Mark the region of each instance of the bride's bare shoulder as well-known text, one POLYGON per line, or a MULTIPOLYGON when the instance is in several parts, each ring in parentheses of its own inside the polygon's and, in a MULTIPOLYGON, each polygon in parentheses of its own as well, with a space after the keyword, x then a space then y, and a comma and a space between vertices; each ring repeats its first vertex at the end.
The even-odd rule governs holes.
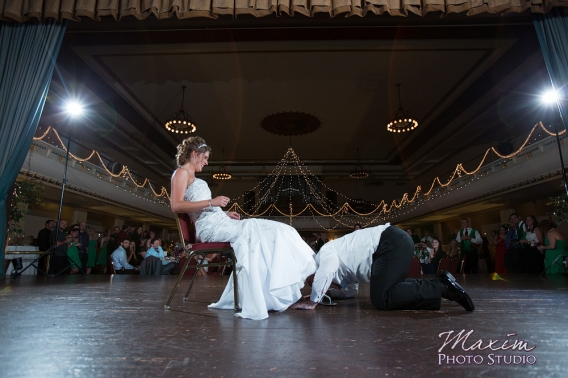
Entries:
POLYGON ((190 186, 195 180, 195 176, 193 173, 186 169, 182 167, 180 167, 175 170, 172 175, 172 183, 185 183, 186 188, 190 186))

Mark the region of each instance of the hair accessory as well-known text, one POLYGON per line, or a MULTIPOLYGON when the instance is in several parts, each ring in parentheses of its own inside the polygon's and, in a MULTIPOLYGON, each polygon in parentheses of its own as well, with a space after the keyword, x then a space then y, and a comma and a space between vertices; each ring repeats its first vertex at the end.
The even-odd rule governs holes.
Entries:
POLYGON ((206 144, 202 144, 198 146, 197 149, 199 149, 203 147, 204 147, 208 146, 206 144))

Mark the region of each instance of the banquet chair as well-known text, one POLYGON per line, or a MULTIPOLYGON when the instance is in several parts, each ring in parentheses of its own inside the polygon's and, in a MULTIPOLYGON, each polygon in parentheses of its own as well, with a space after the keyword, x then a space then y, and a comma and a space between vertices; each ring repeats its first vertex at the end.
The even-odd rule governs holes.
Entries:
MULTIPOLYGON (((226 242, 196 243, 196 235, 195 226, 188 213, 176 213, 175 215, 182 246, 184 250, 188 255, 181 269, 174 287, 164 307, 168 311, 172 301, 190 262, 197 256, 204 257, 209 254, 218 253, 229 258, 224 262, 204 264, 198 263, 192 266, 197 272, 201 268, 219 266, 232 266, 233 268, 234 307, 235 311, 240 310, 238 306, 238 295, 237 276, 235 267, 236 261, 236 257, 230 243, 226 242)), ((183 299, 187 301, 192 288, 197 278, 198 274, 194 274, 192 278, 188 289, 183 299)))
POLYGON ((461 263, 459 271, 460 274, 464 274, 464 272, 466 264, 466 260, 467 256, 465 255, 464 255, 462 260, 461 263))
POLYGON ((458 257, 452 257, 450 261, 450 265, 448 270, 451 274, 455 274, 458 273, 458 267, 459 261, 458 257))
POLYGON ((437 274, 439 274, 442 270, 449 271, 451 274, 450 267, 451 262, 449 257, 446 256, 441 259, 440 259, 437 271, 437 274))
POLYGON ((421 276, 421 267, 419 258, 415 256, 413 256, 411 262, 411 264, 409 270, 407 274, 407 278, 420 278, 421 276))
POLYGON ((116 274, 116 273, 113 260, 111 255, 107 255, 107 273, 113 275, 111 274, 116 274))

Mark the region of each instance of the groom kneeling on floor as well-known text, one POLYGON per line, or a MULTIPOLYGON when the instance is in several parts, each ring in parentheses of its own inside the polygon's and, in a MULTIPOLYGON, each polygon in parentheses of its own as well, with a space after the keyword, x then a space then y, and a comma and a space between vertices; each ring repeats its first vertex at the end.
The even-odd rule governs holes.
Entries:
POLYGON ((470 297, 449 272, 443 271, 434 279, 406 279, 414 253, 414 244, 410 236, 404 231, 388 223, 380 226, 359 230, 325 244, 314 258, 318 266, 315 274, 307 278, 306 282, 312 286, 311 296, 294 304, 291 308, 302 309, 314 309, 329 289, 352 289, 356 283, 370 282, 370 296, 373 306, 380 310, 440 310, 442 298, 457 302, 467 311, 474 311, 474 304, 470 297))

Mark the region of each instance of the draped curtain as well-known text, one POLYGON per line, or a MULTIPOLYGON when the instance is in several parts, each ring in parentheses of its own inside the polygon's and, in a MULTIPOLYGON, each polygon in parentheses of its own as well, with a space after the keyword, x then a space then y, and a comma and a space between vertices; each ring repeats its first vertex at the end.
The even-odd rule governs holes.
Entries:
MULTIPOLYGON (((66 20, 62 23, 54 20, 43 23, 0 23, 0 247, 0 261, 4 262, 4 246, 6 242, 6 221, 7 196, 15 181, 26 156, 39 122, 49 88, 54 67, 66 27, 66 20)), ((3 262, 0 266, 0 278, 4 273, 3 262)))
POLYGON ((217 18, 224 15, 235 17, 246 15, 257 17, 263 17, 276 14, 293 16, 297 13, 306 17, 312 17, 318 13, 327 13, 331 18, 339 15, 364 17, 369 13, 377 15, 388 14, 392 16, 407 16, 411 14, 423 16, 430 12, 436 12, 442 15, 466 12, 468 16, 484 13, 517 13, 529 10, 534 13, 544 13, 557 6, 568 6, 568 0, 41 0, 33 1, 11 0, 0 0, 0 20, 10 20, 22 22, 32 19, 44 20, 48 18, 78 20, 83 17, 99 20, 103 17, 112 17, 117 20, 129 16, 142 20, 153 14, 158 20, 174 17, 181 19, 197 17, 217 18))
MULTIPOLYGON (((568 16, 557 9, 555 9, 544 15, 534 15, 534 24, 549 75, 554 89, 563 91, 563 98, 566 99, 568 95, 568 16)), ((559 102, 559 109, 565 128, 568 120, 568 111, 565 100, 559 102)))

